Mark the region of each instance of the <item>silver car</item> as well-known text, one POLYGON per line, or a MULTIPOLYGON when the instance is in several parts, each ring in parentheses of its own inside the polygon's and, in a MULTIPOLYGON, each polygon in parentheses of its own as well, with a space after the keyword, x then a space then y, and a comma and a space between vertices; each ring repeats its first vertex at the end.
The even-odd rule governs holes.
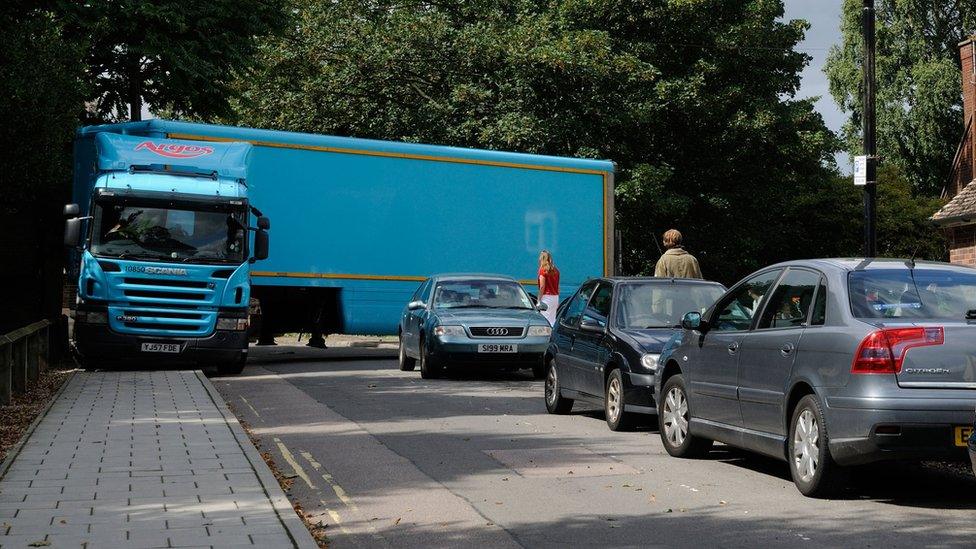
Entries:
POLYGON ((656 380, 661 438, 672 456, 691 457, 704 454, 715 440, 788 461, 795 484, 805 496, 825 497, 843 484, 845 466, 892 459, 964 459, 976 401, 976 269, 941 263, 883 259, 821 259, 782 263, 763 269, 736 284, 703 315, 692 311, 682 319, 683 331, 662 354, 663 369, 656 380))

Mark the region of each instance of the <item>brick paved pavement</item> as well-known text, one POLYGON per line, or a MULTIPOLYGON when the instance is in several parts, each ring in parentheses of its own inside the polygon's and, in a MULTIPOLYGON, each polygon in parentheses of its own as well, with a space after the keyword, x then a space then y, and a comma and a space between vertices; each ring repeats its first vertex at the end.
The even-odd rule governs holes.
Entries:
POLYGON ((54 547, 316 547, 262 459, 203 373, 187 371, 75 373, 22 447, 0 466, 0 548, 44 546, 54 547))

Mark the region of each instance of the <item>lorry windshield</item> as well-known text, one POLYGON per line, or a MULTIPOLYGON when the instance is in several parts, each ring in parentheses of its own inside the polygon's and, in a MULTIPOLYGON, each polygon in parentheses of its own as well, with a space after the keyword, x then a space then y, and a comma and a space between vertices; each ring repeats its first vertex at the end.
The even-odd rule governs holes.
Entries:
POLYGON ((147 260, 239 264, 243 261, 246 235, 246 212, 241 207, 233 208, 228 205, 211 205, 205 207, 148 201, 140 204, 128 198, 124 200, 102 199, 96 202, 93 212, 93 227, 91 250, 94 255, 147 260))

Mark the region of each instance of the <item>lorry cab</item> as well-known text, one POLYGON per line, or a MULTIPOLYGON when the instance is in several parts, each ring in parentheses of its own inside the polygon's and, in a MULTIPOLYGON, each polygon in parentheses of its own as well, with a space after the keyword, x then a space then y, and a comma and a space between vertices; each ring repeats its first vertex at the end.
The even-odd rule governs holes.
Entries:
POLYGON ((250 299, 250 262, 267 257, 269 221, 248 203, 246 177, 252 145, 245 143, 205 143, 125 135, 103 131, 88 136, 94 151, 91 169, 81 174, 88 184, 82 185, 79 203, 66 206, 65 244, 75 249, 78 279, 74 334, 75 344, 86 365, 117 361, 148 362, 185 362, 217 366, 219 373, 240 373, 247 358, 248 307, 250 299), (255 227, 249 226, 252 215, 257 217, 255 227))

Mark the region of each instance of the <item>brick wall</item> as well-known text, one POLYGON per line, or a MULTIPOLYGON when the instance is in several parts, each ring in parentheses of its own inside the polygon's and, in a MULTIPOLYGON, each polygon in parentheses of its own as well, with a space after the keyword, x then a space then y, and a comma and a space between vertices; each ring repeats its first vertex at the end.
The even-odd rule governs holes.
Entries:
MULTIPOLYGON (((952 175, 952 180, 948 189, 950 197, 955 195, 976 178, 976 125, 976 120, 974 120, 960 145, 960 153, 952 175)), ((974 72, 974 57, 976 53, 973 38, 961 43, 959 51, 962 69, 962 88, 964 116, 963 120, 964 124, 970 121, 976 107, 976 72, 974 72)))
POLYGON ((976 267, 976 226, 964 226, 949 229, 950 262, 952 263, 976 267))

